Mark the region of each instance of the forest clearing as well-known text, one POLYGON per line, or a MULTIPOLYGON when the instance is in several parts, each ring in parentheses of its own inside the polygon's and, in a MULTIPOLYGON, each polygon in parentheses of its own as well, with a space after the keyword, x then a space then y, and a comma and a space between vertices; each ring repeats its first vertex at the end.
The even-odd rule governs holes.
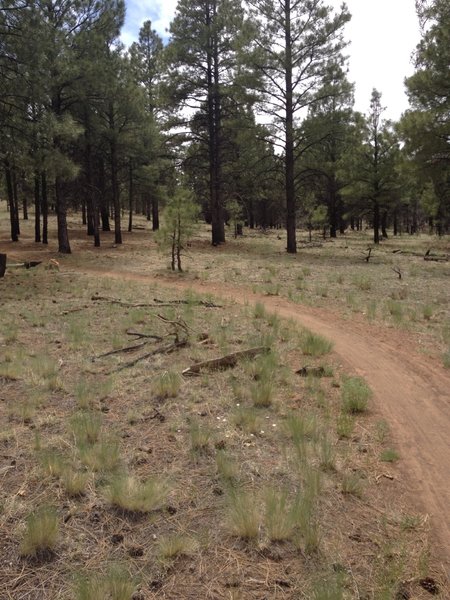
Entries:
MULTIPOLYGON (((107 233, 102 248, 93 249, 75 214, 69 218, 73 255, 58 255, 51 241, 48 247, 34 244, 32 224, 24 223, 20 243, 0 242, 10 265, 32 260, 43 262, 33 269, 11 268, 0 282, 2 315, 0 376, 1 446, 1 588, 9 599, 243 598, 380 599, 447 597, 449 500, 448 467, 449 388, 448 353, 450 318, 448 299, 448 263, 423 260, 426 251, 448 254, 448 240, 422 235, 387 240, 365 261, 369 233, 351 232, 331 242, 299 231, 300 249, 294 257, 286 254, 277 231, 251 232, 218 248, 211 247, 206 225, 195 232, 186 253, 184 273, 172 274, 168 252, 160 252, 144 217, 119 247, 107 233), (256 355, 221 369, 202 368, 197 376, 181 375, 189 366, 256 348, 256 355), (44 509, 48 539, 30 541, 29 514, 44 509), (45 269, 51 259, 59 261, 59 271, 45 269)), ((7 240, 7 219, 2 217, 1 239, 7 240)))

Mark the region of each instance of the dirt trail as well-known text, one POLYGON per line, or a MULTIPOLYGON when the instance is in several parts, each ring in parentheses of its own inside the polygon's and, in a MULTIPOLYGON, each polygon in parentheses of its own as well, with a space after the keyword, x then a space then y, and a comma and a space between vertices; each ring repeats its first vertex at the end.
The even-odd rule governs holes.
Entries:
POLYGON ((282 298, 262 296, 232 284, 216 284, 208 282, 173 280, 127 272, 84 268, 85 274, 124 280, 135 280, 181 290, 191 289, 198 293, 210 294, 242 304, 260 302, 270 311, 291 319, 334 342, 334 349, 345 367, 364 377, 374 392, 374 401, 377 409, 389 423, 402 458, 401 464, 402 474, 408 483, 411 499, 418 509, 432 517, 434 535, 432 552, 449 575, 450 568, 450 375, 433 360, 415 353, 407 343, 408 338, 394 330, 346 320, 331 312, 295 304, 282 298))

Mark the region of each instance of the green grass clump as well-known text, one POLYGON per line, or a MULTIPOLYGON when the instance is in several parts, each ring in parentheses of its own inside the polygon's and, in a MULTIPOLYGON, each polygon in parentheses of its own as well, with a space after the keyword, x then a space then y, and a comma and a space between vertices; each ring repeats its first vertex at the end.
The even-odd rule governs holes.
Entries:
POLYGON ((403 317, 403 308, 401 303, 397 301, 393 300, 388 300, 386 304, 389 313, 392 317, 396 323, 400 323, 402 321, 403 317))
POLYGON ((300 339, 300 347, 303 353, 308 356, 318 357, 328 353, 333 349, 333 343, 322 336, 314 334, 311 332, 306 332, 300 339))
POLYGON ((449 369, 450 369, 450 347, 443 355, 442 357, 443 363, 444 368, 449 369))
POLYGON ((161 399, 172 398, 177 396, 181 386, 182 380, 179 374, 173 371, 166 371, 156 378, 154 384, 154 391, 157 397, 161 399))
POLYGON ((342 384, 342 408, 344 413, 349 414, 356 414, 365 412, 367 408, 368 402, 372 395, 371 390, 363 379, 359 377, 350 377, 345 379, 342 384))
POLYGON ((99 437, 99 440, 93 445, 80 446, 80 459, 82 463, 94 471, 103 473, 113 471, 119 466, 120 460, 120 449, 118 440, 114 437, 110 436, 99 437))
POLYGON ((428 305, 424 305, 422 311, 423 317, 425 320, 429 320, 432 318, 433 314, 433 308, 432 306, 427 304, 428 305))
POLYGON ((26 528, 20 547, 20 555, 26 557, 32 557, 42 555, 53 550, 56 545, 58 536, 59 528, 58 519, 56 511, 53 507, 44 506, 39 508, 28 516, 26 528))
POLYGON ((223 450, 218 450, 216 456, 216 462, 217 472, 219 476, 225 483, 229 484, 233 484, 237 480, 238 474, 238 468, 234 460, 223 450))
POLYGON ((319 456, 320 466, 322 470, 330 472, 335 471, 336 468, 335 463, 335 453, 334 446, 326 435, 327 434, 323 434, 320 439, 319 444, 319 456))
POLYGON ((250 392, 254 407, 259 408, 266 408, 270 407, 273 401, 274 395, 274 385, 273 380, 266 378, 253 382, 250 388, 250 392))
POLYGON ((237 406, 233 413, 232 418, 233 423, 238 427, 247 433, 251 433, 255 434, 259 432, 261 428, 260 417, 260 413, 255 407, 251 407, 237 406))
POLYGON ((197 421, 192 421, 190 424, 189 431, 191 446, 191 450, 195 453, 204 452, 208 449, 209 443, 211 436, 211 432, 208 428, 203 426, 197 421))
POLYGON ((359 290, 363 291, 367 291, 371 290, 372 286, 372 280, 366 275, 358 275, 360 276, 355 276, 353 279, 353 283, 359 290))
POLYGON ((166 480, 155 477, 141 482, 130 476, 119 475, 113 478, 106 492, 107 498, 112 505, 126 512, 141 513, 148 513, 160 509, 166 501, 169 491, 169 487, 166 480))
POLYGON ((386 462, 395 462, 401 457, 395 449, 388 448, 390 449, 387 449, 382 452, 380 457, 381 461, 386 462))
POLYGON ((187 556, 193 553, 197 547, 197 543, 191 538, 185 535, 175 534, 160 537, 158 544, 159 548, 158 554, 161 561, 165 561, 173 559, 180 556, 187 556))
POLYGON ((272 541, 282 541, 291 539, 294 533, 296 522, 295 508, 289 504, 289 494, 287 490, 283 489, 276 489, 272 488, 267 491, 265 499, 265 526, 268 538, 272 541))
POLYGON ((77 577, 74 592, 75 600, 132 600, 137 587, 137 582, 129 573, 125 567, 113 565, 104 576, 98 574, 89 576, 85 575, 77 577))
POLYGON ((59 452, 55 450, 50 449, 46 449, 41 452, 39 457, 40 463, 45 473, 53 477, 60 477, 64 471, 66 467, 66 460, 64 456, 59 452))
POLYGON ((86 491, 87 484, 89 480, 89 474, 84 472, 77 471, 70 467, 68 467, 62 472, 61 477, 61 483, 65 491, 69 497, 75 498, 84 495, 86 491))
POLYGON ((100 413, 92 411, 87 412, 81 412, 74 415, 70 422, 71 429, 76 441, 77 446, 91 445, 96 443, 99 439, 102 423, 102 418, 100 413))
POLYGON ((254 493, 250 493, 245 490, 230 490, 228 498, 228 519, 231 530, 237 536, 246 540, 251 540, 257 538, 259 532, 260 520, 260 510, 259 503, 254 493))
POLYGON ((256 319, 265 319, 267 315, 265 306, 261 302, 257 302, 254 307, 253 316, 256 319))
POLYGON ((353 495, 359 498, 362 497, 363 487, 361 479, 359 475, 355 473, 349 473, 344 476, 342 483, 342 493, 346 495, 353 495))

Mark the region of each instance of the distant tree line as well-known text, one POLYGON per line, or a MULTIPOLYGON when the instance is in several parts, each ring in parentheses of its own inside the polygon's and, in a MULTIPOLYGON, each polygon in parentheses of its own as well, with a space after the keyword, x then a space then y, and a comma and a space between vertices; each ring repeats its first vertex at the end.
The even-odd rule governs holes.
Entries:
POLYGON ((446 0, 416 2, 423 35, 415 53, 416 73, 405 81, 411 105, 397 124, 385 119, 381 94, 374 89, 366 115, 353 110, 353 85, 348 81, 343 28, 351 17, 345 6, 335 12, 323 0, 179 0, 166 45, 147 20, 141 27, 138 40, 127 49, 119 42, 125 11, 123 0, 5 0, 0 8, 0 149, 2 198, 7 199, 13 242, 20 237, 20 216, 26 220, 32 204, 36 242, 48 243, 48 213, 56 213, 59 252, 70 253, 67 211, 80 211, 87 233, 99 247, 102 231, 114 230, 115 243, 122 243, 123 214, 126 210, 128 231, 132 231, 134 213, 142 213, 159 230, 159 209, 170 198, 195 198, 212 230, 212 244, 225 243, 226 222, 244 223, 250 227, 287 227, 287 252, 297 251, 296 229, 300 225, 335 237, 349 228, 373 227, 375 244, 388 234, 415 233, 425 226, 440 235, 450 230, 450 44, 450 14, 446 0))

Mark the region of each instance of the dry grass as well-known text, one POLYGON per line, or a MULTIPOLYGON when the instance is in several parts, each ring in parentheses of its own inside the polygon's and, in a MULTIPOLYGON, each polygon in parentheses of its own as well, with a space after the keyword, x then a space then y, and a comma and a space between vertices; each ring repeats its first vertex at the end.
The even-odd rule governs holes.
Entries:
MULTIPOLYGON (((148 232, 133 232, 122 248, 114 248, 108 236, 100 252, 94 251, 81 231, 73 246, 75 255, 61 258, 61 272, 16 271, 0 281, 3 315, 17 326, 6 333, 8 362, 0 364, 1 396, 0 586, 6 597, 36 600, 128 600, 132 598, 242 598, 328 599, 325 589, 334 590, 332 598, 373 597, 390 561, 380 551, 389 539, 403 569, 388 576, 397 582, 410 581, 411 598, 424 599, 427 593, 416 583, 419 572, 437 578, 433 563, 425 569, 423 558, 428 547, 426 518, 402 519, 399 515, 413 515, 401 479, 376 484, 382 449, 375 415, 343 415, 341 389, 332 384, 343 379, 342 367, 329 358, 335 379, 322 378, 319 386, 292 374, 305 360, 299 345, 300 333, 292 326, 258 308, 238 309, 224 300, 224 309, 210 309, 194 304, 145 310, 91 301, 95 293, 133 303, 190 298, 145 281, 126 281, 71 273, 68 268, 88 266, 123 269, 133 273, 167 272, 148 232), (129 345, 128 328, 163 337, 169 327, 156 317, 156 311, 170 320, 184 319, 189 328, 189 345, 172 353, 156 355, 129 368, 121 368, 138 353, 97 358, 103 353, 129 345), (158 389, 165 372, 178 374, 195 360, 202 360, 267 341, 277 359, 182 380, 182 387, 158 389), (29 512, 46 503, 57 507, 57 535, 28 547, 27 552, 39 558, 39 547, 49 561, 38 565, 20 558, 29 512), (255 409, 251 389, 267 381, 272 385, 269 403, 255 409), (365 476, 363 497, 356 494, 345 478, 350 472, 365 476), (24 419, 16 408, 18 398, 27 398, 35 409, 24 419), (42 459, 49 449, 63 460, 42 459), (78 316, 68 321, 66 311, 78 316)), ((278 294, 321 305, 332 302, 346 311, 346 297, 351 291, 362 315, 371 297, 378 303, 375 317, 393 323, 392 315, 384 314, 385 300, 398 286, 390 271, 388 247, 375 254, 375 265, 359 263, 359 239, 348 251, 337 242, 317 250, 304 248, 297 258, 285 256, 277 237, 252 235, 212 252, 203 233, 193 243, 188 272, 181 277, 227 281, 231 276, 253 286, 279 285, 278 294), (366 291, 352 278, 365 275, 373 282, 366 291), (336 276, 330 282, 330 266, 336 276)), ((440 287, 442 265, 425 265, 409 258, 417 272, 410 275, 406 255, 399 258, 408 279, 417 280, 418 304, 433 306, 432 316, 412 323, 431 340, 445 338, 446 304, 425 297, 424 271, 440 287)), ((412 291, 401 301, 405 316, 416 302, 412 291)), ((30 244, 29 251, 47 257, 52 250, 30 244)), ((307 364, 321 365, 312 353, 307 364)))

